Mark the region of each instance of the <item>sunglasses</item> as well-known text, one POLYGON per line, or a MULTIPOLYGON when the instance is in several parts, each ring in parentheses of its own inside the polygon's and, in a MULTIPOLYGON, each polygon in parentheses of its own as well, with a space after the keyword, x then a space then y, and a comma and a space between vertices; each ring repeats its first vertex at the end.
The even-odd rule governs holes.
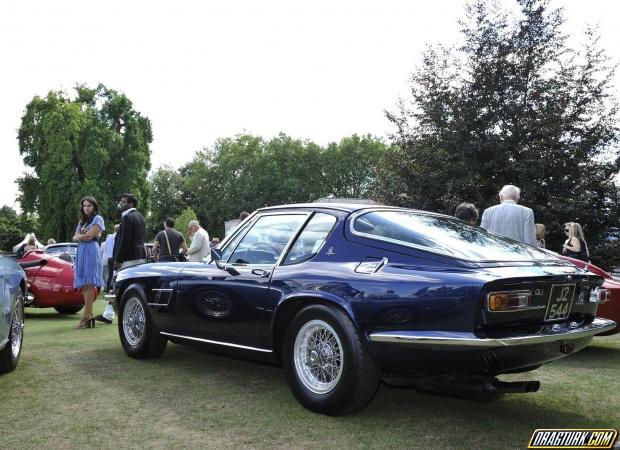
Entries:
POLYGON ((567 229, 564 229, 564 232, 568 232, 571 230, 567 229))

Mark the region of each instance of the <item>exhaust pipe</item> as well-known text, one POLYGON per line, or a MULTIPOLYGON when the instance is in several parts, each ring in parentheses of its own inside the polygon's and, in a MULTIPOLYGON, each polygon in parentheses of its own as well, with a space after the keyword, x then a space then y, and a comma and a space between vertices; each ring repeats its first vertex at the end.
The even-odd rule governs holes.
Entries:
POLYGON ((426 377, 418 380, 415 387, 418 391, 431 393, 478 401, 491 401, 506 393, 522 393, 535 392, 539 390, 540 385, 539 381, 502 382, 495 377, 490 376, 456 375, 448 375, 444 376, 426 377))

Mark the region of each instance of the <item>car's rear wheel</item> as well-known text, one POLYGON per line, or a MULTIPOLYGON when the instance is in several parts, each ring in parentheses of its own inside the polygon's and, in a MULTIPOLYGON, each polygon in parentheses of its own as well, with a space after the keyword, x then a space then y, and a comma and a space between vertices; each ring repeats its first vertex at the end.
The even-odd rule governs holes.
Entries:
POLYGON ((120 339, 125 352, 131 357, 141 359, 152 358, 160 356, 166 348, 167 339, 160 334, 155 325, 151 315, 147 308, 146 301, 142 292, 138 289, 129 289, 123 296, 119 313, 118 327, 120 339))
POLYGON ((15 301, 15 309, 10 326, 10 330, 7 343, 4 348, 0 352, 0 373, 6 373, 15 369, 19 361, 22 349, 24 322, 24 297, 21 289, 15 301))
POLYGON ((58 306, 53 308, 59 313, 62 314, 74 314, 83 309, 83 308, 82 304, 78 306, 58 306))
POLYGON ((352 413, 366 406, 373 398, 379 385, 380 371, 363 346, 354 325, 346 314, 338 309, 323 305, 313 305, 304 308, 295 316, 286 334, 283 350, 283 361, 287 381, 294 395, 302 405, 313 411, 333 415, 352 413))

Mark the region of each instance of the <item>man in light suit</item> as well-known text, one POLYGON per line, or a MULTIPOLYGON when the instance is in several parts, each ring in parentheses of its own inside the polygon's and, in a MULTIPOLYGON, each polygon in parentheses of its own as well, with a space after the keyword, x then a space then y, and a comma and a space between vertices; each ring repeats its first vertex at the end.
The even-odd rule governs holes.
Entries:
POLYGON ((520 196, 520 189, 512 185, 505 185, 499 193, 500 204, 486 209, 482 216, 481 223, 481 227, 493 233, 502 235, 533 246, 537 246, 534 216, 532 209, 517 204, 520 196))
POLYGON ((197 220, 191 220, 188 225, 190 238, 192 241, 187 253, 190 262, 197 262, 202 261, 202 259, 210 254, 210 241, 209 236, 206 230, 202 228, 197 220))

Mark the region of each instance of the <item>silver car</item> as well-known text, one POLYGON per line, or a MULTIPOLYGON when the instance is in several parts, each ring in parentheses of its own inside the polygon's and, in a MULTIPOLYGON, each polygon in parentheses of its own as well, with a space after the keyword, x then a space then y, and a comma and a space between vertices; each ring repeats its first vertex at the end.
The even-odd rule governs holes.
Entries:
POLYGON ((0 255, 0 373, 10 372, 16 368, 21 354, 24 323, 24 299, 26 295, 26 274, 16 260, 10 257, 0 255))

